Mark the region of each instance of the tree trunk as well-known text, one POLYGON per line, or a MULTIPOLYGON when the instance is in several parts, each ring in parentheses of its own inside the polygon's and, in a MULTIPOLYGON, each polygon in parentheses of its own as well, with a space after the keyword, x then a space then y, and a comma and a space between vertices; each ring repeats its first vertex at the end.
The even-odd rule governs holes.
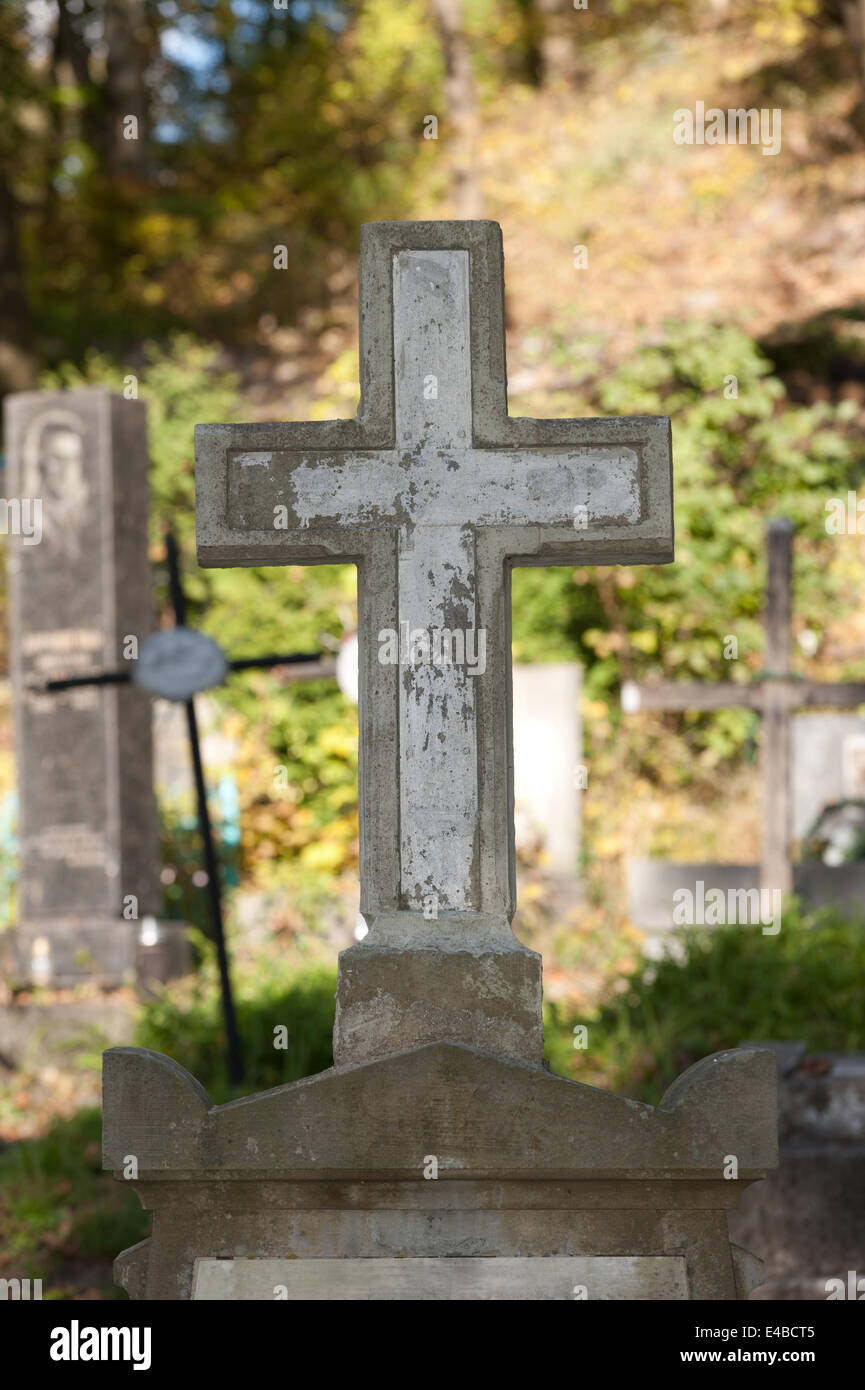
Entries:
POLYGON ((100 93, 93 80, 90 69, 90 52, 80 30, 80 17, 68 10, 68 0, 58 0, 57 24, 53 48, 52 63, 55 86, 63 88, 74 86, 81 94, 81 107, 64 107, 57 113, 61 137, 66 140, 75 132, 93 150, 99 163, 104 162, 106 146, 103 115, 101 108, 100 93))
POLYGON ((574 8, 572 0, 535 0, 540 30, 539 43, 543 86, 573 85, 578 76, 577 46, 579 35, 579 27, 586 17, 584 13, 574 8))
POLYGON ((106 0, 105 17, 105 41, 107 49, 105 100, 107 167, 110 175, 116 178, 145 179, 148 171, 147 148, 147 95, 144 79, 147 27, 144 0, 106 0))
POLYGON ((541 22, 534 0, 516 0, 521 22, 521 47, 526 78, 536 88, 542 86, 543 68, 540 46, 541 22))
POLYGON ((482 200, 477 174, 477 138, 479 119, 475 78, 471 52, 464 28, 464 18, 461 0, 430 0, 432 13, 439 32, 445 63, 446 130, 448 124, 454 131, 453 166, 453 200, 456 217, 461 220, 479 219, 482 215, 482 200))
POLYGON ((865 0, 842 0, 842 16, 845 30, 856 59, 859 79, 865 96, 865 0))
POLYGON ((37 383, 39 363, 33 345, 28 305, 19 252, 17 204, 4 171, 0 167, 0 393, 31 389, 37 383))

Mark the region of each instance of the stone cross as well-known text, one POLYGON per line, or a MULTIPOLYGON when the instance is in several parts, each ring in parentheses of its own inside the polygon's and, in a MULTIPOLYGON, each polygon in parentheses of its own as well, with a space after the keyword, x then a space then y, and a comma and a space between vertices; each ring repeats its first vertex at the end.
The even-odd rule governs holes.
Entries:
POLYGON ((793 525, 787 518, 775 518, 767 524, 768 573, 765 612, 765 669, 754 684, 694 682, 627 683, 621 694, 626 714, 648 709, 675 711, 694 710, 707 711, 733 707, 747 707, 762 715, 763 842, 760 877, 763 890, 793 891, 792 835, 792 788, 791 721, 795 710, 818 707, 855 707, 865 703, 865 682, 840 683, 805 680, 794 675, 791 664, 792 634, 792 561, 793 525))
POLYGON ((206 566, 355 562, 358 567, 361 909, 371 929, 367 938, 341 955, 334 1044, 337 1063, 375 1057, 444 1037, 538 1064, 542 1059, 540 958, 520 945, 509 926, 515 909, 510 668, 510 570, 515 565, 659 563, 673 559, 670 426, 666 418, 531 420, 507 414, 502 246, 496 222, 369 223, 363 228, 360 282, 361 405, 355 421, 197 426, 196 457, 199 561, 206 566))
POLYGON ((512 767, 510 750, 509 575, 512 564, 647 562, 672 558, 671 477, 668 421, 510 421, 506 410, 501 244, 495 223, 377 224, 363 230, 360 301, 363 394, 356 422, 201 428, 197 443, 199 554, 209 564, 357 562, 359 573, 361 874, 369 935, 341 955, 333 1069, 220 1107, 176 1061, 143 1049, 115 1048, 104 1054, 103 1164, 124 1182, 134 1155, 136 1191, 154 1217, 153 1236, 117 1257, 114 1277, 133 1299, 729 1299, 746 1296, 758 1276, 753 1259, 730 1244, 724 1214, 776 1161, 776 1065, 770 1052, 740 1049, 705 1058, 676 1080, 657 1109, 555 1076, 543 1069, 539 960, 513 937, 512 767))

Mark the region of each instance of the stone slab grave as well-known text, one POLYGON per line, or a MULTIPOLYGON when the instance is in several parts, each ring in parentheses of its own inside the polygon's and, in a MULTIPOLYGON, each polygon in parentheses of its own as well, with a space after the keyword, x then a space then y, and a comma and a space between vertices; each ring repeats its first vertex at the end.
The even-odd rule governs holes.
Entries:
POLYGON ((332 1070, 218 1107, 176 1060, 138 1049, 109 1049, 104 1058, 104 1166, 134 1183, 153 1220, 153 1236, 117 1258, 116 1279, 134 1298, 253 1297, 403 1298, 556 1298, 742 1298, 757 1276, 747 1254, 730 1245, 726 1213, 776 1161, 775 1056, 762 1049, 731 1050, 700 1061, 673 1084, 657 1109, 554 1076, 544 1067, 540 959, 514 936, 509 579, 513 564, 661 563, 672 559, 670 432, 667 419, 530 420, 507 417, 501 232, 494 222, 373 223, 363 229, 360 292, 362 401, 356 421, 198 427, 196 457, 200 559, 211 566, 355 561, 359 577, 361 882, 368 937, 341 953, 332 1070), (484 675, 435 657, 435 634, 447 629, 487 643, 484 675), (409 662, 383 658, 403 622, 430 635, 409 662), (359 1261, 387 1262, 364 1273, 359 1261))
MULTIPOLYGON (((742 914, 730 913, 729 904, 756 904, 761 885, 760 868, 755 864, 722 864, 714 862, 680 862, 650 859, 631 859, 627 866, 627 892, 628 916, 643 932, 642 952, 648 959, 681 955, 673 913, 677 893, 684 888, 694 894, 694 902, 709 905, 716 890, 722 894, 728 920, 741 920, 742 914)), ((815 860, 794 864, 793 891, 813 908, 831 904, 860 915, 865 901, 865 864, 861 861, 831 866, 815 860)), ((708 920, 697 918, 696 927, 711 930, 714 922, 709 912, 708 920)), ((748 930, 754 926, 756 914, 748 907, 748 930)))
POLYGON ((121 663, 128 638, 143 639, 153 625, 146 519, 148 506, 145 404, 97 388, 59 393, 28 392, 10 396, 4 402, 9 494, 25 508, 40 503, 41 535, 9 534, 12 681, 19 808, 19 914, 10 971, 17 980, 64 986, 91 979, 107 985, 135 979, 140 919, 160 911, 159 839, 152 779, 151 711, 147 695, 133 687, 91 686, 56 693, 39 690, 40 683, 59 676, 82 676, 121 663), (137 920, 122 914, 135 898, 137 920))

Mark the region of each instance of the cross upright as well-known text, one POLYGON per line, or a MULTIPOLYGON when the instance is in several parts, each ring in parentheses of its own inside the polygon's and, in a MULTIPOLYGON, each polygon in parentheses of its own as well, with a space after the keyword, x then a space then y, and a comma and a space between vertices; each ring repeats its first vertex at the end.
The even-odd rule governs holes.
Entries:
POLYGON ((793 525, 786 517, 770 519, 766 529, 768 559, 764 627, 765 633, 764 670, 754 683, 716 682, 626 683, 622 691, 622 704, 626 714, 648 709, 670 711, 709 711, 742 706, 762 715, 763 839, 760 876, 762 889, 789 892, 793 890, 791 718, 795 710, 818 707, 855 707, 865 703, 865 682, 821 682, 797 678, 792 669, 793 525))
POLYGON ((196 427, 198 555, 205 567, 350 562, 358 566, 360 875, 361 910, 371 930, 365 940, 341 954, 334 1046, 336 1063, 359 1061, 446 1037, 539 1065, 543 1059, 540 958, 519 943, 509 926, 515 909, 510 639, 510 569, 515 565, 667 563, 673 557, 671 432, 667 418, 535 420, 509 417, 507 412, 502 243, 498 223, 478 222, 367 223, 362 230, 359 298, 361 402, 356 420, 196 427))

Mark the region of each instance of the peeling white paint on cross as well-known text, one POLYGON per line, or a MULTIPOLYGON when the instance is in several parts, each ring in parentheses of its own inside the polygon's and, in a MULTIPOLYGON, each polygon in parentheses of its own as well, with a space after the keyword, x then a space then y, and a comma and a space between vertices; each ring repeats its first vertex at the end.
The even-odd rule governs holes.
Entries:
POLYGON ((540 975, 510 930, 514 901, 510 672, 510 572, 512 565, 660 563, 673 559, 670 423, 662 417, 607 420, 513 420, 507 415, 501 234, 495 222, 373 223, 363 228, 360 284, 361 404, 356 421, 198 426, 196 432, 199 559, 206 566, 356 561, 359 569, 361 909, 372 930, 363 945, 342 954, 336 1056, 373 1055, 431 1037, 455 1036, 535 1061, 538 1057, 540 975), (385 633, 443 632, 485 636, 486 667, 421 660, 388 665, 385 633), (527 1024, 498 1020, 482 1000, 502 993, 497 970, 507 956, 518 961, 506 991, 522 991, 527 1024), (441 972, 429 971, 429 954, 475 958, 480 972, 455 993, 441 972), (407 980, 381 984, 390 952, 417 957, 407 980), (365 967, 378 952, 375 978, 365 967))

